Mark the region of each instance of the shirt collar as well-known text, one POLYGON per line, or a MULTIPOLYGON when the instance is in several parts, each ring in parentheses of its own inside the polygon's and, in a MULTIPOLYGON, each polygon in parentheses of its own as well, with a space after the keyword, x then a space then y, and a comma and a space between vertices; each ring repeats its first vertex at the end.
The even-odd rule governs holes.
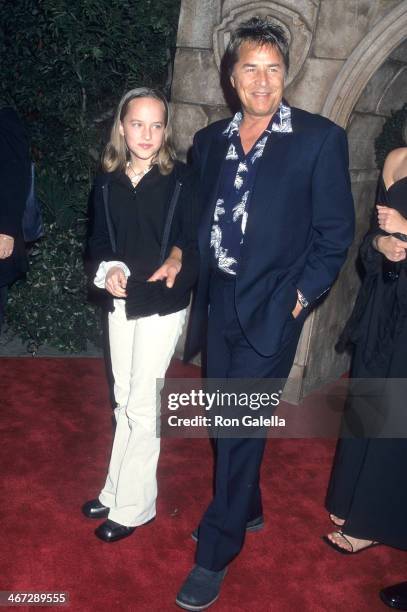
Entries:
MULTIPOLYGON (((265 131, 268 132, 292 133, 291 108, 285 100, 282 100, 276 112, 271 119, 271 128, 270 123, 265 131)), ((224 131, 223 134, 230 138, 235 134, 239 132, 240 125, 243 118, 242 112, 238 111, 234 116, 224 131)))

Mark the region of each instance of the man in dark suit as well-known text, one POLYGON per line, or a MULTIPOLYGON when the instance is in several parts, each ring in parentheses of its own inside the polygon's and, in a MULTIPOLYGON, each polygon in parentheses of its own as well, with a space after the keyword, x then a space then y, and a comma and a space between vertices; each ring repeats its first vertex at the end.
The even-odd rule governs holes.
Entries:
POLYGON ((2 107, 0 111, 0 332, 4 316, 7 298, 8 287, 17 279, 24 275, 27 269, 27 260, 22 230, 22 220, 30 184, 30 162, 28 141, 22 124, 16 112, 10 107, 2 107))
MULTIPOLYGON (((288 43, 282 29, 266 19, 256 17, 239 26, 232 35, 226 54, 231 82, 243 108, 231 119, 215 123, 195 134, 193 154, 200 180, 203 211, 199 235, 201 262, 199 282, 192 311, 187 353, 191 355, 201 349, 204 341, 202 334, 209 311, 207 335, 207 378, 240 379, 286 379, 292 366, 303 322, 312 306, 332 285, 343 263, 353 238, 354 216, 348 168, 347 140, 344 130, 325 118, 289 106, 283 98, 284 80, 288 70, 288 43)), ((216 493, 199 525, 196 564, 184 583, 176 599, 177 605, 188 610, 203 610, 216 600, 228 565, 241 549, 246 531, 261 529, 263 521, 259 474, 265 443, 263 438, 216 438, 216 493)))

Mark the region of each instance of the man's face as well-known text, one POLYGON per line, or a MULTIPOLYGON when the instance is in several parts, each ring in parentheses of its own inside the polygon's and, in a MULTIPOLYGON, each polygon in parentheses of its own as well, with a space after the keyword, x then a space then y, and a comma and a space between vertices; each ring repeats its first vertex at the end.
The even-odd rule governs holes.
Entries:
POLYGON ((231 82, 240 100, 245 115, 260 117, 272 116, 277 109, 283 96, 285 67, 281 53, 274 47, 270 45, 258 46, 249 42, 245 42, 241 45, 237 62, 234 66, 231 78, 231 82))

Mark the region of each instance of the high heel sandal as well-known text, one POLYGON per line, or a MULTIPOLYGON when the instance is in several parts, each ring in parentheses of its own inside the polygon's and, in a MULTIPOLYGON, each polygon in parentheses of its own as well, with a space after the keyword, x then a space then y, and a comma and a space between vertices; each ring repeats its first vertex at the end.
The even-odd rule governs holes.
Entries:
POLYGON ((336 551, 342 554, 353 555, 364 551, 370 548, 380 545, 380 542, 373 541, 366 545, 354 551, 354 547, 352 543, 344 533, 340 530, 332 533, 340 535, 340 537, 344 539, 351 548, 351 551, 338 545, 337 543, 330 540, 328 536, 323 536, 322 538, 324 542, 336 551))

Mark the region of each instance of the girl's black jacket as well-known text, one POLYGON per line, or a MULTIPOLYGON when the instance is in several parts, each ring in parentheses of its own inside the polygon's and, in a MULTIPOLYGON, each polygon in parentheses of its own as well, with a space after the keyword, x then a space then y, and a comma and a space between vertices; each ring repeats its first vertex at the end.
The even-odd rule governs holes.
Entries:
MULTIPOLYGON (((96 267, 103 261, 123 261, 131 271, 127 286, 126 310, 128 318, 153 314, 165 315, 179 311, 188 305, 191 291, 197 279, 199 260, 197 237, 198 210, 194 175, 191 169, 181 162, 177 161, 170 175, 162 175, 156 165, 144 176, 134 189, 124 172, 100 173, 95 180, 91 201, 91 226, 88 247, 88 254, 96 267), (182 251, 182 266, 172 289, 167 288, 164 281, 146 282, 170 252, 173 246, 178 246, 182 251)), ((109 310, 113 309, 112 297, 106 302, 109 310)))

